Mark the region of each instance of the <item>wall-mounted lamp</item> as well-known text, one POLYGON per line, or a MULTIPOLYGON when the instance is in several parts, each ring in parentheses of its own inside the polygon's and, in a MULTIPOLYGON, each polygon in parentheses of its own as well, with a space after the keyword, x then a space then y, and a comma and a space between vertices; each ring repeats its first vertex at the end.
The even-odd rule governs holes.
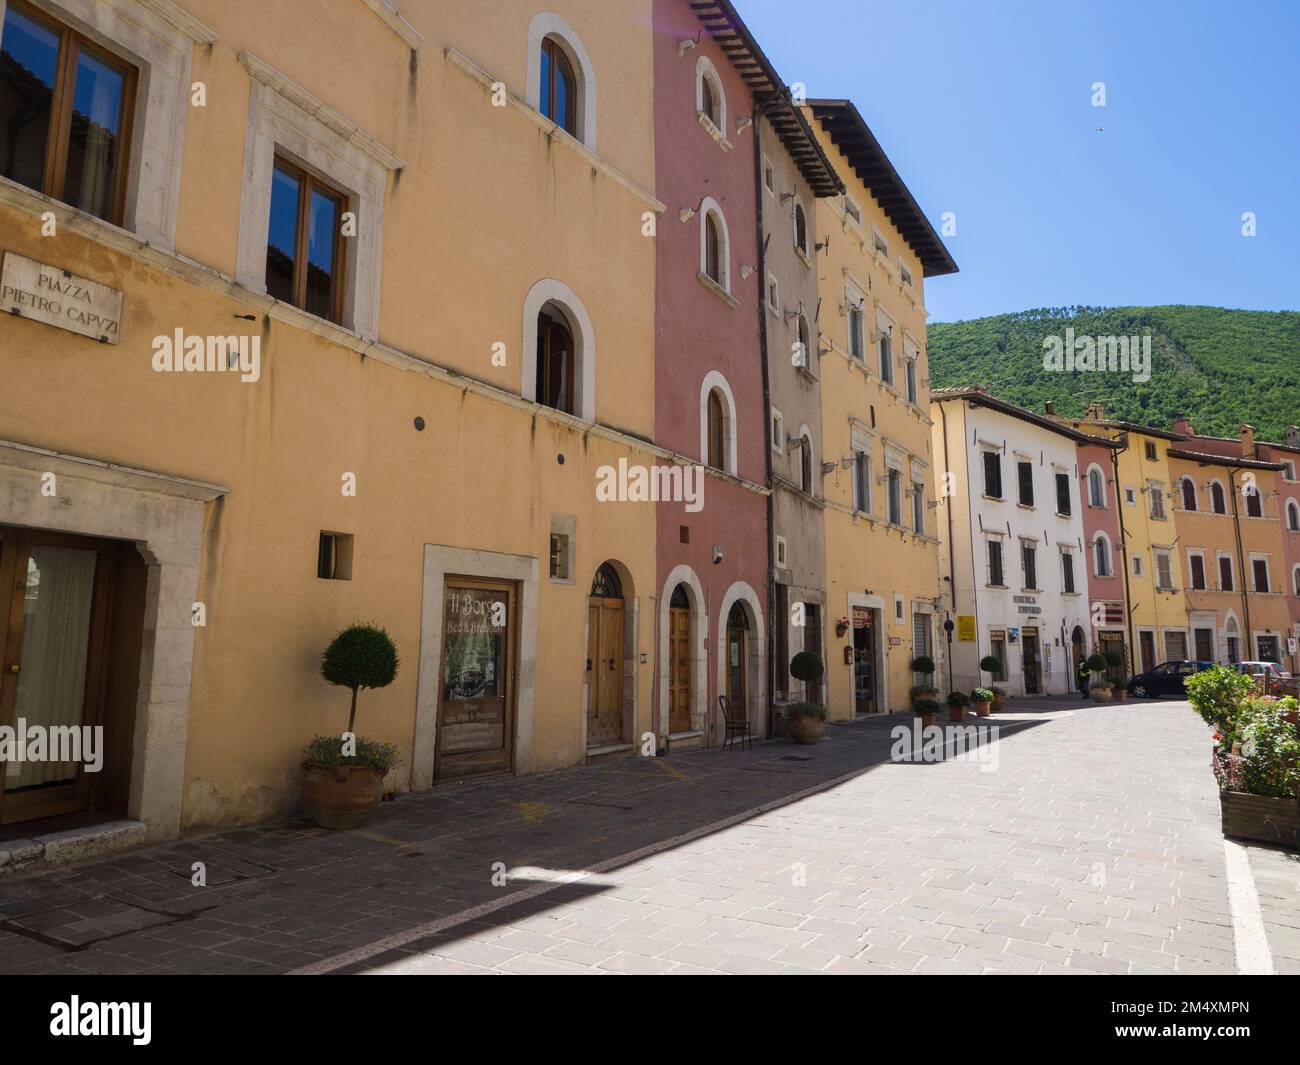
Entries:
POLYGON ((679 41, 677 51, 679 57, 683 56, 686 52, 695 49, 699 39, 699 33, 693 38, 689 38, 679 41))

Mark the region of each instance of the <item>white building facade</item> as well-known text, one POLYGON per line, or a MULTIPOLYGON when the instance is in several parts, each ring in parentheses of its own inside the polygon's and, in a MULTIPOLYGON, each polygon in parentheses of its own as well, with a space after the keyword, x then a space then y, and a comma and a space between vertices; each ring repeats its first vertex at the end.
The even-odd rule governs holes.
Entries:
POLYGON ((1077 444, 1096 440, 1056 421, 992 397, 980 387, 934 390, 931 395, 936 462, 940 465, 938 530, 941 538, 940 561, 944 608, 954 623, 949 650, 952 675, 935 678, 952 689, 969 692, 973 687, 995 685, 1013 695, 1063 694, 1078 690, 1077 666, 1091 646, 1087 554, 1077 466, 1077 444), (995 675, 980 669, 981 660, 990 655, 1000 660, 1001 669, 995 675))

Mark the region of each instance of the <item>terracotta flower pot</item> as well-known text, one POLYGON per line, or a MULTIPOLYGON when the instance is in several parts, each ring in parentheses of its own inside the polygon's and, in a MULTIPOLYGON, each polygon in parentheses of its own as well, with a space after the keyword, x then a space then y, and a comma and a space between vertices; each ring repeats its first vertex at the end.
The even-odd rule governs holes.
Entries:
POLYGON ((1126 688, 1119 687, 1113 690, 1113 697, 1115 701, 1121 702, 1125 702, 1128 696, 1128 692, 1126 688))
POLYGON ((789 718, 786 723, 788 732, 795 743, 807 745, 815 744, 821 741, 824 735, 826 724, 823 719, 809 715, 802 715, 789 718))
POLYGON ((995 713, 1002 711, 1006 701, 1006 694, 996 694, 991 704, 991 711, 995 713))
POLYGON ((949 706, 949 714, 950 722, 959 723, 964 720, 965 712, 965 708, 960 706, 954 707, 949 706))
POLYGON ((1101 702, 1111 701, 1112 693, 1110 689, 1091 689, 1091 695, 1094 701, 1101 702))
POLYGON ((919 713, 915 715, 919 719, 920 725, 923 730, 932 727, 935 723, 936 714, 931 711, 926 713, 919 713))
POLYGON ((372 768, 358 765, 338 767, 306 764, 304 768, 303 798, 316 824, 321 827, 336 830, 355 828, 362 824, 381 800, 383 792, 383 777, 372 768))
POLYGON ((978 716, 981 717, 986 717, 990 715, 991 711, 991 702, 975 702, 973 705, 978 716))

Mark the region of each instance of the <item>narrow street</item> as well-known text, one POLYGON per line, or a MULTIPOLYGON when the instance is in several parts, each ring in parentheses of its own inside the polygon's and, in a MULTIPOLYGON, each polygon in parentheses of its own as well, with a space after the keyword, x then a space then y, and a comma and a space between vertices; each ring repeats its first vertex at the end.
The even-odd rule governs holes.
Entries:
MULTIPOLYGON (((891 730, 912 720, 900 715, 829 727, 823 744, 756 743, 751 751, 703 751, 443 789, 384 805, 362 830, 333 834, 293 820, 146 848, 111 860, 0 879, 0 970, 9 973, 921 973, 1233 973, 1239 969, 1228 873, 1205 729, 1184 701, 1118 705, 1018 699, 1000 716, 966 723, 998 729, 965 757, 900 764, 890 762, 891 730), (203 863, 207 886, 192 886, 196 863, 203 863)), ((1281 850, 1245 847, 1258 903, 1238 923, 1258 921, 1275 971, 1300 974, 1300 858, 1281 850)))

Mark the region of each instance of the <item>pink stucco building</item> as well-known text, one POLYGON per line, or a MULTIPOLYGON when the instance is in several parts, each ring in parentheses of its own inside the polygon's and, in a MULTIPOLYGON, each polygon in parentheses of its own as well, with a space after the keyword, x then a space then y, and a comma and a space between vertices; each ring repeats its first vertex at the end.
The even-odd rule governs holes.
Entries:
POLYGON ((656 196, 667 206, 656 233, 656 443, 707 467, 703 509, 690 513, 682 503, 658 503, 658 592, 653 623, 657 626, 656 730, 660 739, 677 748, 723 742, 718 695, 745 709, 752 726, 761 733, 766 723, 767 576, 769 567, 765 377, 760 331, 763 302, 759 288, 755 158, 750 127, 739 121, 753 116, 752 91, 688 0, 657 0, 653 3, 656 196))

